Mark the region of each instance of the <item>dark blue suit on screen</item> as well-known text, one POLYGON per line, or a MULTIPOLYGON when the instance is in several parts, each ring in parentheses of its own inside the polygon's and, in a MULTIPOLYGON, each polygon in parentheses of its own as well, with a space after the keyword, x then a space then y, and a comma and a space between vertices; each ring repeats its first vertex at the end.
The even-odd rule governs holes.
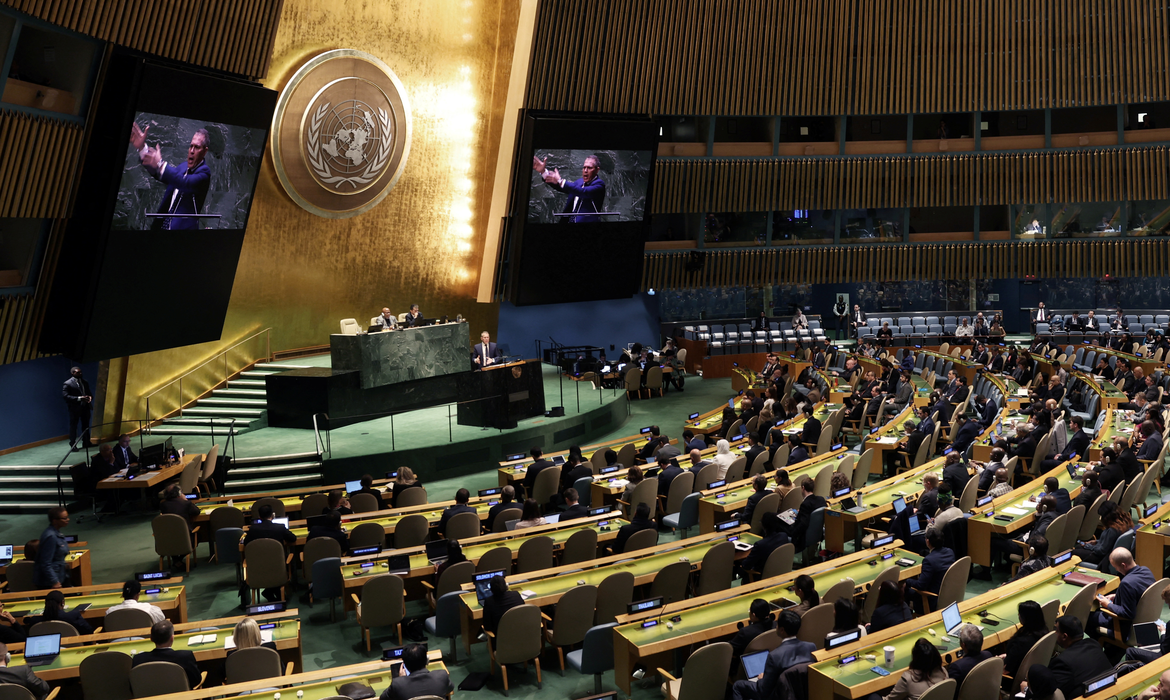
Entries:
MULTIPOLYGON (((179 165, 164 163, 156 177, 167 186, 157 213, 184 214, 204 214, 203 206, 210 184, 211 174, 207 162, 201 162, 192 170, 188 170, 185 162, 179 165)), ((200 229, 200 218, 180 217, 155 218, 151 226, 152 230, 193 230, 200 229)))
POLYGON ((553 188, 568 195, 563 213, 568 214, 581 214, 566 218, 572 223, 598 222, 602 220, 600 216, 590 216, 585 214, 604 211, 605 183, 600 177, 596 177, 587 184, 582 177, 570 182, 566 180, 562 184, 548 183, 553 188))

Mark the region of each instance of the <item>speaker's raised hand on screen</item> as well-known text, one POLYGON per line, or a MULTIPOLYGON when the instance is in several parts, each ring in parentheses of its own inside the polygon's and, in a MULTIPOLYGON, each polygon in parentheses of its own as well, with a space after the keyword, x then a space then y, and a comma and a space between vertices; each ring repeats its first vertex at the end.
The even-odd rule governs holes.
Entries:
POLYGON ((546 168, 545 167, 548 157, 544 161, 540 160, 538 156, 534 155, 533 160, 533 169, 538 173, 544 173, 546 168))
POLYGON ((136 122, 132 124, 132 129, 130 139, 131 144, 135 149, 140 151, 143 147, 145 143, 146 135, 150 127, 148 126, 144 129, 140 129, 136 122))

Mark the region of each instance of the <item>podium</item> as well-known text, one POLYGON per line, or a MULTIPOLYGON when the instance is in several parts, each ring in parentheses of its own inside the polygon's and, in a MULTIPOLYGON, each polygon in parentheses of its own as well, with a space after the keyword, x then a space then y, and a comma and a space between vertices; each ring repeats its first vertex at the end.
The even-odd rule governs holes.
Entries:
POLYGON ((545 411, 544 389, 541 362, 537 358, 493 366, 477 371, 456 375, 458 400, 457 423, 463 425, 506 429, 515 428, 519 420, 542 415, 545 411))

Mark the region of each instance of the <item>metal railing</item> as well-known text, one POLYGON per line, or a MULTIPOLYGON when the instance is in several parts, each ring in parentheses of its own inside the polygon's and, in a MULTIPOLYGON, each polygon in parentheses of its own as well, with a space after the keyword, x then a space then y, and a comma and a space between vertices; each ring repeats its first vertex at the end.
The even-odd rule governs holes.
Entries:
POLYGON ((329 423, 329 416, 325 413, 317 413, 312 416, 313 427, 315 440, 315 446, 317 453, 322 461, 331 458, 331 438, 328 427, 329 423), (321 417, 325 426, 325 438, 323 442, 319 419, 321 417))
MULTIPOLYGON (((206 367, 214 365, 214 369, 218 370, 222 364, 222 379, 217 379, 215 374, 211 377, 216 380, 209 388, 213 390, 222 384, 226 386, 228 381, 234 373, 261 360, 270 361, 272 356, 270 335, 271 326, 255 333, 225 349, 217 353, 203 363, 156 389, 145 396, 146 402, 146 416, 145 420, 148 426, 152 422, 151 405, 151 399, 160 393, 177 385, 178 389, 178 413, 182 417, 185 404, 183 384, 185 380, 206 367), (261 336, 265 336, 265 352, 262 358, 250 358, 233 371, 229 366, 229 353, 261 336)), ((191 398, 198 399, 199 395, 191 398)))

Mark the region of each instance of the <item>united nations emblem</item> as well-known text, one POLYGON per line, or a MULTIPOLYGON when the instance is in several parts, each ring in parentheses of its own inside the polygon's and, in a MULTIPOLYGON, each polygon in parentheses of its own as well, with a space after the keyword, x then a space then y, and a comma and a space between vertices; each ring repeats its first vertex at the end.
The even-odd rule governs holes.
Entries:
POLYGON ((373 56, 359 51, 346 49, 327 52, 309 61, 290 78, 281 94, 274 117, 271 141, 273 158, 279 180, 294 202, 312 213, 331 218, 344 218, 363 213, 379 203, 401 176, 409 150, 411 132, 410 113, 403 88, 388 66, 373 56))

